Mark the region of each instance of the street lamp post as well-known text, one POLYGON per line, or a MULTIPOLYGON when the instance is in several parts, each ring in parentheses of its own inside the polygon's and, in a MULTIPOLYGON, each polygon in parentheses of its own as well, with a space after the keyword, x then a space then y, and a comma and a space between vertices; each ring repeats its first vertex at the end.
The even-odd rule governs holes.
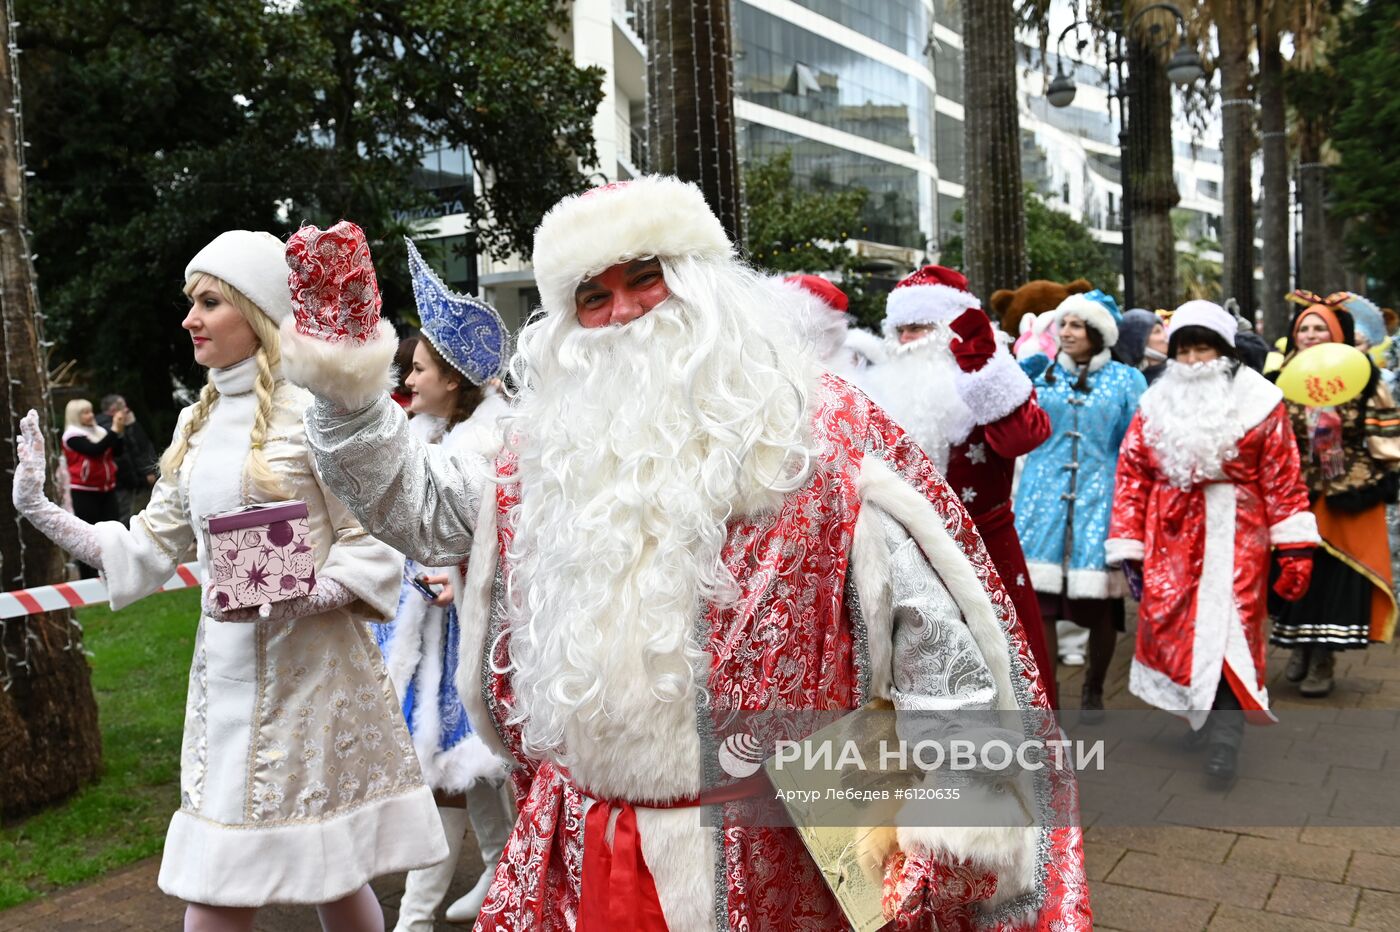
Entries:
MULTIPOLYGON (((1061 109, 1073 102, 1076 92, 1075 80, 1064 70, 1063 43, 1070 34, 1084 27, 1102 36, 1108 63, 1105 79, 1108 85, 1110 117, 1114 100, 1118 103, 1120 164, 1120 199, 1125 307, 1134 307, 1132 220, 1132 177, 1129 147, 1127 104, 1131 90, 1126 65, 1125 38, 1147 14, 1157 11, 1170 13, 1176 21, 1175 35, 1166 32, 1160 24, 1154 23, 1147 28, 1146 45, 1154 50, 1163 48, 1179 35, 1183 42, 1167 64, 1167 76, 1172 83, 1181 86, 1191 84, 1204 73, 1199 55, 1186 45, 1186 23, 1182 12, 1172 3, 1162 2, 1150 4, 1137 11, 1125 24, 1121 2, 1107 12, 1104 23, 1087 18, 1073 22, 1062 31, 1056 43, 1056 75, 1047 88, 1046 97, 1051 105, 1061 109)), ((1079 40, 1075 51, 1082 53, 1087 41, 1079 40)))

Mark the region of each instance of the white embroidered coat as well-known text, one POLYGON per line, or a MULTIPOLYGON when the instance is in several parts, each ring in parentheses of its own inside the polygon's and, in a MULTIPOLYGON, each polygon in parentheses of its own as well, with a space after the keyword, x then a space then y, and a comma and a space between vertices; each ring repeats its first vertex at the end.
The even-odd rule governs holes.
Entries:
MULTIPOLYGON (((329 902, 347 895, 375 876, 426 866, 446 857, 447 848, 430 790, 426 787, 369 624, 386 621, 395 610, 403 556, 368 535, 340 501, 323 486, 306 445, 302 415, 310 395, 279 380, 264 447, 265 458, 285 488, 271 498, 249 488, 244 473, 256 404, 253 388, 255 365, 251 359, 212 374, 221 394, 205 426, 193 436, 179 471, 157 482, 149 506, 126 527, 113 521, 96 525, 113 609, 120 609, 158 589, 193 545, 207 574, 209 556, 197 530, 202 517, 262 500, 285 498, 306 501, 318 578, 335 580, 359 597, 347 607, 295 620, 238 624, 200 618, 191 670, 181 760, 181 804, 168 830, 159 881, 162 891, 190 902, 223 906, 329 902)), ((194 409, 181 412, 177 437, 194 409)))

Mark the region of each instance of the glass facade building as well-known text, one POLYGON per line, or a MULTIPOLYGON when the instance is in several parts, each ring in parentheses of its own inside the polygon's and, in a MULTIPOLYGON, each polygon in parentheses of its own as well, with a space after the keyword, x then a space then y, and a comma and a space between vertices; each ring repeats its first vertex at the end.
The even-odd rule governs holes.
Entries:
MULTIPOLYGON (((844 231, 882 277, 900 275, 924 262, 937 261, 942 243, 961 232, 960 213, 966 180, 962 21, 959 0, 732 0, 737 153, 744 165, 790 152, 797 183, 812 190, 865 188, 870 194, 859 231, 844 231)), ((1121 184, 1117 117, 1109 114, 1101 62, 1058 61, 1053 50, 1042 57, 1037 36, 1026 33, 1019 42, 1017 69, 1023 177, 1055 207, 1084 222, 1099 241, 1115 253, 1121 244, 1121 184), (1079 91, 1071 107, 1054 109, 1044 97, 1048 77, 1060 63, 1074 76, 1079 91)), ((573 0, 567 42, 579 64, 597 66, 604 71, 604 100, 594 120, 598 175, 609 180, 629 179, 646 170, 645 129, 647 26, 641 0, 573 0)), ((1177 141, 1176 176, 1191 239, 1218 234, 1221 213, 1219 149, 1212 138, 1194 140, 1184 127, 1177 141)), ((521 256, 501 261, 480 258, 482 292, 511 323, 523 320, 536 297, 531 269, 521 256)), ((448 193, 471 169, 461 153, 434 153, 423 168, 426 185, 448 193)), ((465 277, 457 245, 465 228, 459 216, 423 218, 444 241, 442 255, 454 285, 465 277)), ((1069 0, 1051 0, 1050 18, 1067 22, 1069 0)))
MULTIPOLYGON (((797 183, 813 189, 862 187, 870 193, 860 231, 849 231, 853 239, 892 248, 888 257, 912 268, 930 248, 939 228, 941 111, 933 62, 934 0, 888 0, 875 4, 848 0, 734 0, 735 85, 739 156, 747 164, 790 151, 797 183)), ((945 193, 960 194, 956 180, 945 193)))

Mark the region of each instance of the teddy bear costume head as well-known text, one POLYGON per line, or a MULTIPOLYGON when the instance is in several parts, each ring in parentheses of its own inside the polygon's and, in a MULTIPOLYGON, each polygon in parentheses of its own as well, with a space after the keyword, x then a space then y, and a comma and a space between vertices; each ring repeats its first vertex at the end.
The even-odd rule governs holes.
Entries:
POLYGON ((1094 290, 1094 284, 1081 278, 1066 284, 1047 280, 1030 281, 1015 289, 999 289, 992 294, 990 303, 993 314, 999 321, 1001 329, 1014 339, 1021 333, 1021 319, 1028 314, 1038 314, 1055 310, 1070 294, 1081 294, 1094 290))

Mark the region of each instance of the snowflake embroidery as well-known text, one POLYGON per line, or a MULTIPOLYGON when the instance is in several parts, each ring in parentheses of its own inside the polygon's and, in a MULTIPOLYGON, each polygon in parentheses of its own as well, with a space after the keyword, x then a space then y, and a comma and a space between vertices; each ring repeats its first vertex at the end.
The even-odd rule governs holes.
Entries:
POLYGON ((369 766, 368 775, 367 793, 376 793, 388 788, 389 782, 386 767, 381 763, 373 763, 369 766))
POLYGON ((282 789, 273 783, 262 788, 258 801, 260 812, 271 815, 276 813, 284 800, 284 795, 282 789))
POLYGON ((352 732, 346 731, 341 731, 335 736, 334 748, 337 758, 344 759, 352 753, 356 744, 356 737, 352 732))
POLYGON ((377 749, 383 739, 383 734, 378 724, 372 723, 365 727, 362 733, 362 737, 366 745, 373 749, 377 749))
POLYGON ((351 707, 351 701, 349 695, 342 689, 336 689, 333 693, 330 702, 330 707, 333 713, 338 716, 349 712, 351 707))
POLYGON ((1016 586, 1024 588, 1027 584, 1026 578, 1024 573, 1018 573, 1016 581, 1016 586))
POLYGON ((313 781, 297 795, 297 815, 301 817, 318 814, 329 800, 330 792, 325 783, 320 781, 313 781))
POLYGON ((984 443, 979 442, 968 445, 966 457, 970 464, 984 464, 986 461, 986 453, 984 443))
POLYGON ((352 799, 359 789, 361 784, 358 778, 350 771, 346 771, 341 774, 338 780, 338 792, 341 803, 347 803, 352 799))
POLYGON ((960 497, 964 504, 971 504, 977 496, 977 490, 969 486, 962 489, 960 493, 960 497))

